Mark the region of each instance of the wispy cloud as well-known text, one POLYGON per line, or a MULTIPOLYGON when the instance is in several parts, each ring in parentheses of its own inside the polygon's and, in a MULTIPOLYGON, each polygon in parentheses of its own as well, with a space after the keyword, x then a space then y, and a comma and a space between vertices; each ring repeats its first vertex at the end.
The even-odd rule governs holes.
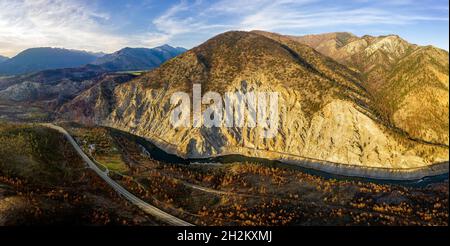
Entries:
POLYGON ((8 55, 12 55, 23 49, 35 46, 45 46, 64 47, 77 49, 100 50, 104 50, 111 51, 127 42, 125 38, 109 33, 107 25, 101 23, 108 23, 110 16, 106 13, 93 10, 86 5, 76 1, 58 0, 0 0, 0 53, 8 55))
MULTIPOLYGON (((198 0, 186 0, 156 1, 144 0, 128 3, 128 8, 135 11, 142 7, 152 9, 140 12, 142 19, 135 18, 136 12, 110 10, 107 5, 120 4, 114 0, 0 0, 0 54, 12 55, 26 48, 40 46, 51 46, 98 51, 114 51, 125 46, 155 46, 167 43, 175 43, 189 48, 216 34, 230 30, 247 30, 260 29, 291 34, 300 34, 328 29, 366 30, 370 27, 375 30, 393 29, 397 26, 413 27, 420 24, 429 22, 448 24, 448 0, 435 1, 425 0, 421 1, 407 0, 381 0, 377 1, 361 0, 343 0, 336 5, 335 1, 315 0, 218 0, 214 1, 198 0), (142 29, 134 29, 136 22, 144 22, 148 25, 142 29), (100 3, 98 6, 91 3, 100 3)), ((435 34, 445 36, 446 30, 435 34)), ((448 42, 448 38, 444 37, 440 39, 448 42)))
POLYGON ((347 3, 332 4, 326 1, 314 0, 221 0, 213 3, 200 1, 182 1, 175 5, 157 19, 154 22, 159 34, 164 36, 166 40, 176 39, 177 35, 189 33, 197 34, 201 31, 207 31, 211 34, 219 33, 228 30, 251 30, 260 29, 270 31, 282 31, 294 33, 298 33, 306 28, 325 27, 358 26, 381 25, 406 25, 426 21, 439 21, 448 22, 448 7, 445 14, 436 15, 422 10, 426 9, 431 10, 436 4, 423 3, 418 5, 418 1, 407 0, 379 1, 375 1, 359 0, 354 0, 347 3), (216 24, 218 19, 221 25, 216 24))
POLYGON ((190 34, 210 33, 219 30, 224 30, 232 27, 232 26, 209 19, 213 16, 208 16, 208 12, 204 11, 205 3, 199 0, 191 2, 184 0, 170 7, 166 12, 154 19, 152 23, 155 27, 156 31, 147 33, 148 38, 147 43, 155 44, 155 42, 153 41, 168 42, 179 35, 190 34))
POLYGON ((447 17, 434 17, 419 15, 395 13, 375 8, 366 8, 344 9, 336 8, 322 9, 315 12, 303 11, 290 11, 291 7, 288 5, 280 5, 262 9, 254 14, 246 16, 240 24, 241 27, 248 30, 253 29, 282 30, 308 28, 328 26, 350 25, 393 24, 398 25, 407 24, 416 21, 448 21, 447 17))

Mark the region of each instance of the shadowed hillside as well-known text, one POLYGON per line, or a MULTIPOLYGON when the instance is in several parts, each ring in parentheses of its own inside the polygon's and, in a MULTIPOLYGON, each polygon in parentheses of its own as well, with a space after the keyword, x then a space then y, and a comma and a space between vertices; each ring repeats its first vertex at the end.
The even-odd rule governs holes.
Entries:
POLYGON ((279 36, 275 38, 255 33, 241 32, 227 32, 211 39, 199 46, 167 62, 160 67, 114 89, 113 93, 105 97, 99 97, 94 93, 83 93, 72 102, 64 107, 63 118, 73 120, 92 122, 106 125, 124 130, 149 138, 158 143, 167 151, 186 157, 204 157, 232 153, 277 159, 305 157, 352 165, 394 168, 417 167, 448 160, 448 149, 411 140, 391 128, 389 121, 382 117, 376 99, 365 85, 365 78, 360 72, 337 62, 313 49, 290 38, 279 36), (174 106, 168 102, 173 92, 182 91, 190 93, 193 83, 201 83, 203 92, 214 91, 222 94, 229 91, 275 91, 279 93, 280 129, 274 139, 260 139, 258 128, 173 128, 169 122, 170 113, 174 106), (88 114, 80 115, 76 105, 83 105, 92 109, 88 114))
POLYGON ((377 37, 369 36, 358 37, 349 33, 333 33, 295 37, 281 35, 259 31, 254 32, 278 40, 290 40, 305 44, 325 55, 360 72, 362 80, 362 84, 374 98, 374 106, 383 118, 391 124, 404 130, 410 137, 435 143, 448 145, 449 112, 448 108, 449 78, 448 52, 432 46, 420 46, 409 43, 396 35, 381 36, 377 37))

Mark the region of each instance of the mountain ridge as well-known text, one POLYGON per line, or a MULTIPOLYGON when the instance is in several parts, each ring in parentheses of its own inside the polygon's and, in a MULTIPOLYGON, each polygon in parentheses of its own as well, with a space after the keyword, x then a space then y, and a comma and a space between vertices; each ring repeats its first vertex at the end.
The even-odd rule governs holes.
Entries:
POLYGON ((148 70, 157 67, 167 60, 172 58, 186 51, 184 48, 177 47, 177 48, 167 45, 161 46, 149 49, 150 48, 133 48, 127 47, 113 53, 104 56, 99 58, 90 64, 102 66, 106 69, 113 71, 141 70, 148 70))
POLYGON ((9 59, 8 57, 0 55, 0 63, 1 63, 9 59))
MULTIPOLYGON (((135 63, 128 67, 111 67, 108 62, 97 65, 88 64, 80 67, 51 69, 25 74, 0 78, 0 101, 19 104, 33 104, 43 106, 53 110, 58 107, 63 103, 72 99, 77 95, 87 89, 110 78, 114 86, 135 77, 136 73, 129 72, 142 69, 145 70, 161 65, 160 64, 184 51, 184 48, 174 48, 167 45, 154 48, 157 50, 145 49, 125 48, 118 52, 124 51, 132 53, 138 51, 135 58, 145 64, 151 63, 151 66, 139 67, 135 63), (154 55, 155 61, 139 53, 141 49, 154 55), (121 73, 113 74, 121 70, 121 73)), ((124 60, 131 60, 126 57, 124 60)))
POLYGON ((24 51, 0 64, 0 74, 7 75, 17 75, 36 72, 48 69, 69 68, 83 66, 97 59, 97 55, 84 51, 57 48, 43 47, 38 48, 31 48, 24 51))
POLYGON ((89 52, 80 50, 46 47, 40 47, 27 49, 13 57, 4 60, 0 65, 0 75, 11 76, 27 74, 47 70, 55 69, 72 68, 84 66, 90 64, 101 66, 110 71, 129 71, 148 70, 156 67, 167 60, 186 51, 184 48, 178 47, 175 48, 168 45, 163 45, 152 49, 146 48, 133 48, 127 47, 111 54, 107 54, 100 52, 89 52))
POLYGON ((375 106, 382 117, 391 124, 403 130, 413 138, 448 146, 449 142, 448 133, 448 106, 448 83, 448 52, 433 46, 419 46, 415 44, 411 44, 397 35, 387 35, 376 37, 367 35, 360 37, 347 33, 350 38, 338 45, 335 37, 341 33, 334 33, 300 36, 295 37, 260 31, 255 32, 273 39, 289 39, 309 46, 321 53, 337 61, 358 71, 363 79, 362 84, 375 100, 375 106))
POLYGON ((284 153, 333 162, 364 167, 403 168, 412 168, 423 167, 437 162, 448 161, 448 148, 425 144, 411 140, 390 129, 387 122, 381 124, 373 98, 363 85, 363 79, 357 71, 337 62, 306 45, 285 37, 271 38, 256 33, 234 31, 221 34, 163 64, 163 65, 135 79, 115 87, 107 97, 97 97, 98 93, 83 93, 76 97, 71 104, 66 104, 61 112, 62 119, 93 123, 118 128, 149 139, 160 144, 164 150, 188 158, 197 158, 231 154, 238 154, 276 159, 287 158, 284 153), (277 91, 280 96, 280 124, 279 133, 274 139, 259 139, 259 128, 187 128, 173 129, 169 122, 169 115, 174 106, 169 103, 170 95, 178 91, 190 92, 194 83, 200 83, 203 91, 215 91, 221 93, 229 91, 277 91), (92 109, 88 114, 71 113, 78 109, 74 105, 86 105, 92 109))

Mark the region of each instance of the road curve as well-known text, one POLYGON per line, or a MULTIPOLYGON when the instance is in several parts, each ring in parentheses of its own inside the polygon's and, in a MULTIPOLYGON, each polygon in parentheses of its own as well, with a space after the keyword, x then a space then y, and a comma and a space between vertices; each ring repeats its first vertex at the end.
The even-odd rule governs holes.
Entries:
POLYGON ((132 194, 112 179, 105 173, 99 168, 95 164, 83 151, 77 143, 69 133, 63 128, 46 122, 43 126, 56 130, 64 135, 70 142, 77 152, 93 171, 112 187, 114 190, 124 197, 130 202, 138 207, 148 214, 149 214, 170 225, 175 226, 195 226, 190 223, 180 219, 161 210, 149 204, 132 194))

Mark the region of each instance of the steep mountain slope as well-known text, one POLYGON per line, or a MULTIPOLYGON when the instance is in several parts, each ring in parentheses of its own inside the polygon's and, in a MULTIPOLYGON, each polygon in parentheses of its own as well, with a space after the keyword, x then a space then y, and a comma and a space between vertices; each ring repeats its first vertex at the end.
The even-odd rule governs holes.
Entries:
MULTIPOLYGON (((347 44, 358 40, 356 36, 350 33, 344 32, 338 32, 334 33, 330 33, 319 35, 307 35, 302 37, 286 36, 294 40, 305 44, 313 48, 321 53, 333 58, 338 61, 342 61, 347 59, 349 54, 356 52, 360 49, 361 45, 362 44, 356 43, 351 48, 345 49, 348 52, 342 52, 341 49, 343 47, 347 44)), ((259 34, 264 34, 263 32, 259 34)))
POLYGON ((112 54, 103 56, 92 63, 93 64, 98 65, 108 70, 113 71, 127 71, 148 70, 157 67, 167 60, 172 58, 186 51, 185 49, 181 48, 175 48, 168 45, 157 47, 152 49, 142 48, 125 48, 116 52, 112 54))
POLYGON ((374 37, 366 35, 360 38, 350 33, 332 33, 297 37, 281 35, 259 31, 254 32, 276 40, 283 39, 288 39, 308 45, 325 55, 360 72, 363 79, 362 85, 374 97, 374 105, 382 118, 391 124, 403 130, 409 137, 435 143, 448 145, 449 113, 448 109, 449 75, 448 52, 431 46, 419 46, 409 43, 396 35, 374 37))
POLYGON ((448 160, 448 149, 410 140, 392 130, 379 118, 371 96, 362 85, 362 79, 358 73, 338 63, 309 47, 289 38, 275 40, 256 33, 240 32, 227 32, 211 39, 199 46, 167 62, 161 66, 134 80, 117 86, 114 90, 101 96, 95 91, 86 92, 75 98, 73 102, 64 106, 61 112, 64 119, 92 122, 125 130, 152 140, 167 151, 185 157, 204 157, 227 154, 239 154, 278 159, 303 160, 307 158, 367 167, 403 168, 420 167, 434 163, 448 160), (227 92, 267 91, 279 93, 279 104, 278 109, 280 113, 278 134, 273 138, 260 138, 262 127, 174 128, 169 121, 170 115, 175 106, 170 104, 170 97, 175 92, 191 92, 193 83, 201 84, 203 93, 207 91, 214 91, 223 95, 227 92), (89 112, 80 115, 79 105, 90 108, 89 112))
POLYGON ((387 110, 391 119, 395 125, 407 131, 411 136, 432 142, 443 143, 448 145, 449 141, 449 73, 448 54, 446 51, 432 47, 420 47, 401 59, 390 72, 387 81, 379 90, 376 94, 379 99, 379 105, 383 105, 387 102, 387 110))
POLYGON ((0 75, 16 75, 40 71, 48 69, 67 68, 76 67, 88 64, 98 58, 97 55, 82 51, 53 48, 32 48, 24 51, 12 58, 0 64, 0 75))
POLYGON ((8 57, 2 56, 0 54, 0 63, 1 63, 9 59, 8 57))
POLYGON ((123 75, 116 77, 106 77, 96 84, 83 92, 78 96, 65 104, 59 109, 59 113, 64 115, 66 114, 71 116, 69 117, 90 125, 99 122, 108 117, 109 112, 113 111, 114 101, 114 89, 119 85, 132 79, 129 76, 123 75))

